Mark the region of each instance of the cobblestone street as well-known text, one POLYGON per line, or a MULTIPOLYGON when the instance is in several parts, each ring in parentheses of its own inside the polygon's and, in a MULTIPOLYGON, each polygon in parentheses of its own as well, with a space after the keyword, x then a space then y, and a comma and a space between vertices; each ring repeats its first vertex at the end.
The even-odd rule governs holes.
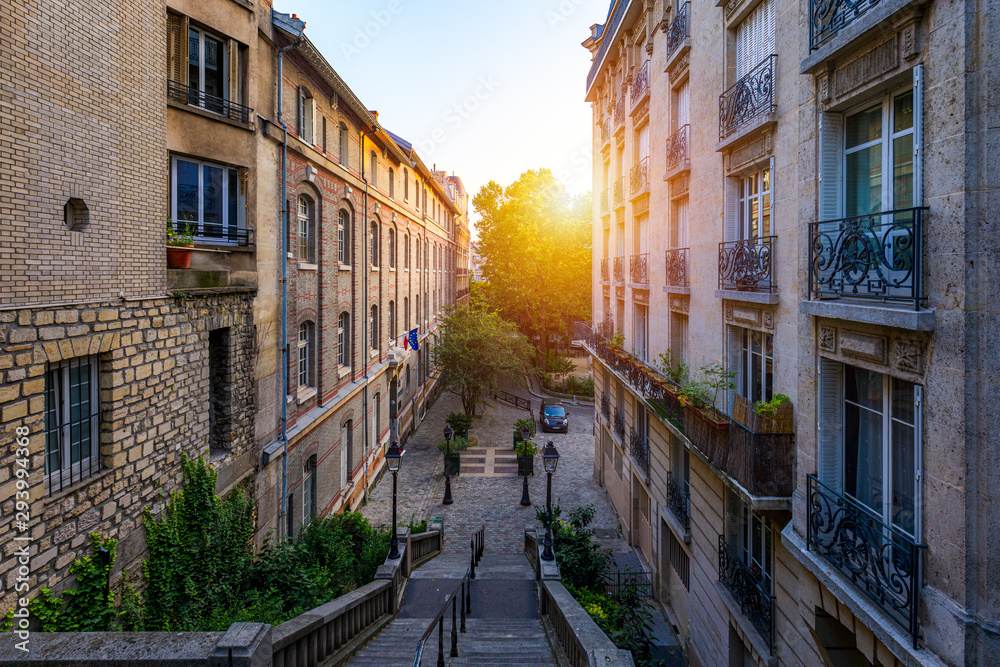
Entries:
MULTIPOLYGON (((535 507, 544 508, 546 489, 540 454, 535 460, 536 475, 528 479, 532 506, 521 507, 522 479, 513 472, 503 476, 488 477, 461 475, 452 478, 453 505, 442 505, 444 491, 443 458, 435 445, 442 436, 447 414, 461 411, 461 403, 457 396, 445 392, 429 411, 427 417, 407 443, 398 482, 398 508, 400 524, 406 524, 412 515, 418 520, 440 516, 444 519, 446 552, 465 548, 470 533, 485 523, 488 549, 497 553, 517 553, 523 550, 523 527, 535 523, 535 507)), ((605 547, 619 552, 629 549, 618 530, 618 521, 606 491, 593 478, 593 406, 569 407, 571 423, 568 434, 538 434, 536 441, 541 448, 549 438, 553 441, 561 456, 557 473, 553 477, 553 505, 560 504, 565 513, 578 506, 593 505, 596 511, 592 528, 601 530, 602 535, 616 535, 600 539, 605 547)), ((478 439, 477 448, 496 448, 506 454, 511 452, 513 423, 528 413, 498 401, 479 408, 483 416, 475 422, 469 437, 478 439)), ((388 524, 391 520, 392 477, 387 474, 369 496, 369 502, 360 511, 375 524, 388 524)), ((539 402, 536 398, 531 405, 536 412, 539 402)))

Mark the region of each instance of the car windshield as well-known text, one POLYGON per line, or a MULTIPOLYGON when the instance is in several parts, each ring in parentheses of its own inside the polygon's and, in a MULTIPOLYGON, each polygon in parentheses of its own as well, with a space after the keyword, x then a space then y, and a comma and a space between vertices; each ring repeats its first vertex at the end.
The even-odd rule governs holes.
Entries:
POLYGON ((544 414, 551 417, 562 417, 566 416, 566 411, 562 406, 557 405, 553 406, 546 406, 544 414))

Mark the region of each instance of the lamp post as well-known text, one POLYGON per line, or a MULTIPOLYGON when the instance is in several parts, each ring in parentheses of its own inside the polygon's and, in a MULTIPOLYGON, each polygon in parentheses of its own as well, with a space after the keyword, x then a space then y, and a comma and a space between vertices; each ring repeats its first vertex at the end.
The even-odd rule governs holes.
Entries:
MULTIPOLYGON (((528 472, 526 462, 522 462, 523 484, 522 497, 520 503, 523 506, 527 506, 531 505, 529 494, 528 477, 528 472)), ((521 430, 522 444, 523 450, 526 455, 527 452, 527 443, 531 436, 530 430, 527 426, 523 426, 521 430)))
POLYGON ((446 479, 445 494, 443 502, 444 505, 449 505, 453 503, 450 478, 450 444, 453 434, 451 426, 446 424, 444 431, 444 435, 446 443, 445 475, 446 479))
POLYGON ((385 456, 388 468, 393 477, 392 506, 392 530, 388 558, 392 559, 396 559, 400 557, 398 546, 397 525, 397 474, 399 470, 403 453, 399 448, 398 441, 393 441, 390 446, 385 456))
POLYGON ((548 441, 543 454, 543 463, 544 469, 547 475, 546 520, 546 532, 543 542, 544 549, 541 558, 544 560, 550 561, 554 559, 552 548, 553 541, 551 527, 552 520, 551 499, 551 492, 552 476, 556 471, 559 459, 559 455, 551 440, 548 441))

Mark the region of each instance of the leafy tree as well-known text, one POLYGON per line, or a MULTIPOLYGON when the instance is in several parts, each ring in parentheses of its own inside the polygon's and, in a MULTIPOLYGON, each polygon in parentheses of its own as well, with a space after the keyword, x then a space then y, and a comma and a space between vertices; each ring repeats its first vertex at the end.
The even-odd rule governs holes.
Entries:
POLYGON ((439 365, 439 378, 444 388, 460 395, 465 415, 475 416, 476 405, 484 395, 499 388, 507 381, 511 381, 523 376, 530 353, 530 345, 513 324, 502 319, 499 314, 487 310, 462 307, 454 310, 444 318, 441 337, 435 349, 439 365))
POLYGON ((514 183, 504 188, 492 180, 473 198, 473 206, 480 215, 478 249, 484 259, 483 270, 485 295, 492 306, 506 319, 516 323, 521 332, 538 343, 539 366, 543 366, 551 337, 567 341, 573 321, 589 319, 591 308, 591 208, 589 196, 571 198, 548 169, 528 170, 514 183))

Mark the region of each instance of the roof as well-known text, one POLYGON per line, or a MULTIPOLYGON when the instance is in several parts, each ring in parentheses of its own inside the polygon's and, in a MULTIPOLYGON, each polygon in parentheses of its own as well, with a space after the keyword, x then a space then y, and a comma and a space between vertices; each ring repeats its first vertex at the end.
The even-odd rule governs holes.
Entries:
POLYGON ((412 144, 389 130, 385 130, 388 135, 401 149, 407 153, 411 153, 413 149, 412 144))

